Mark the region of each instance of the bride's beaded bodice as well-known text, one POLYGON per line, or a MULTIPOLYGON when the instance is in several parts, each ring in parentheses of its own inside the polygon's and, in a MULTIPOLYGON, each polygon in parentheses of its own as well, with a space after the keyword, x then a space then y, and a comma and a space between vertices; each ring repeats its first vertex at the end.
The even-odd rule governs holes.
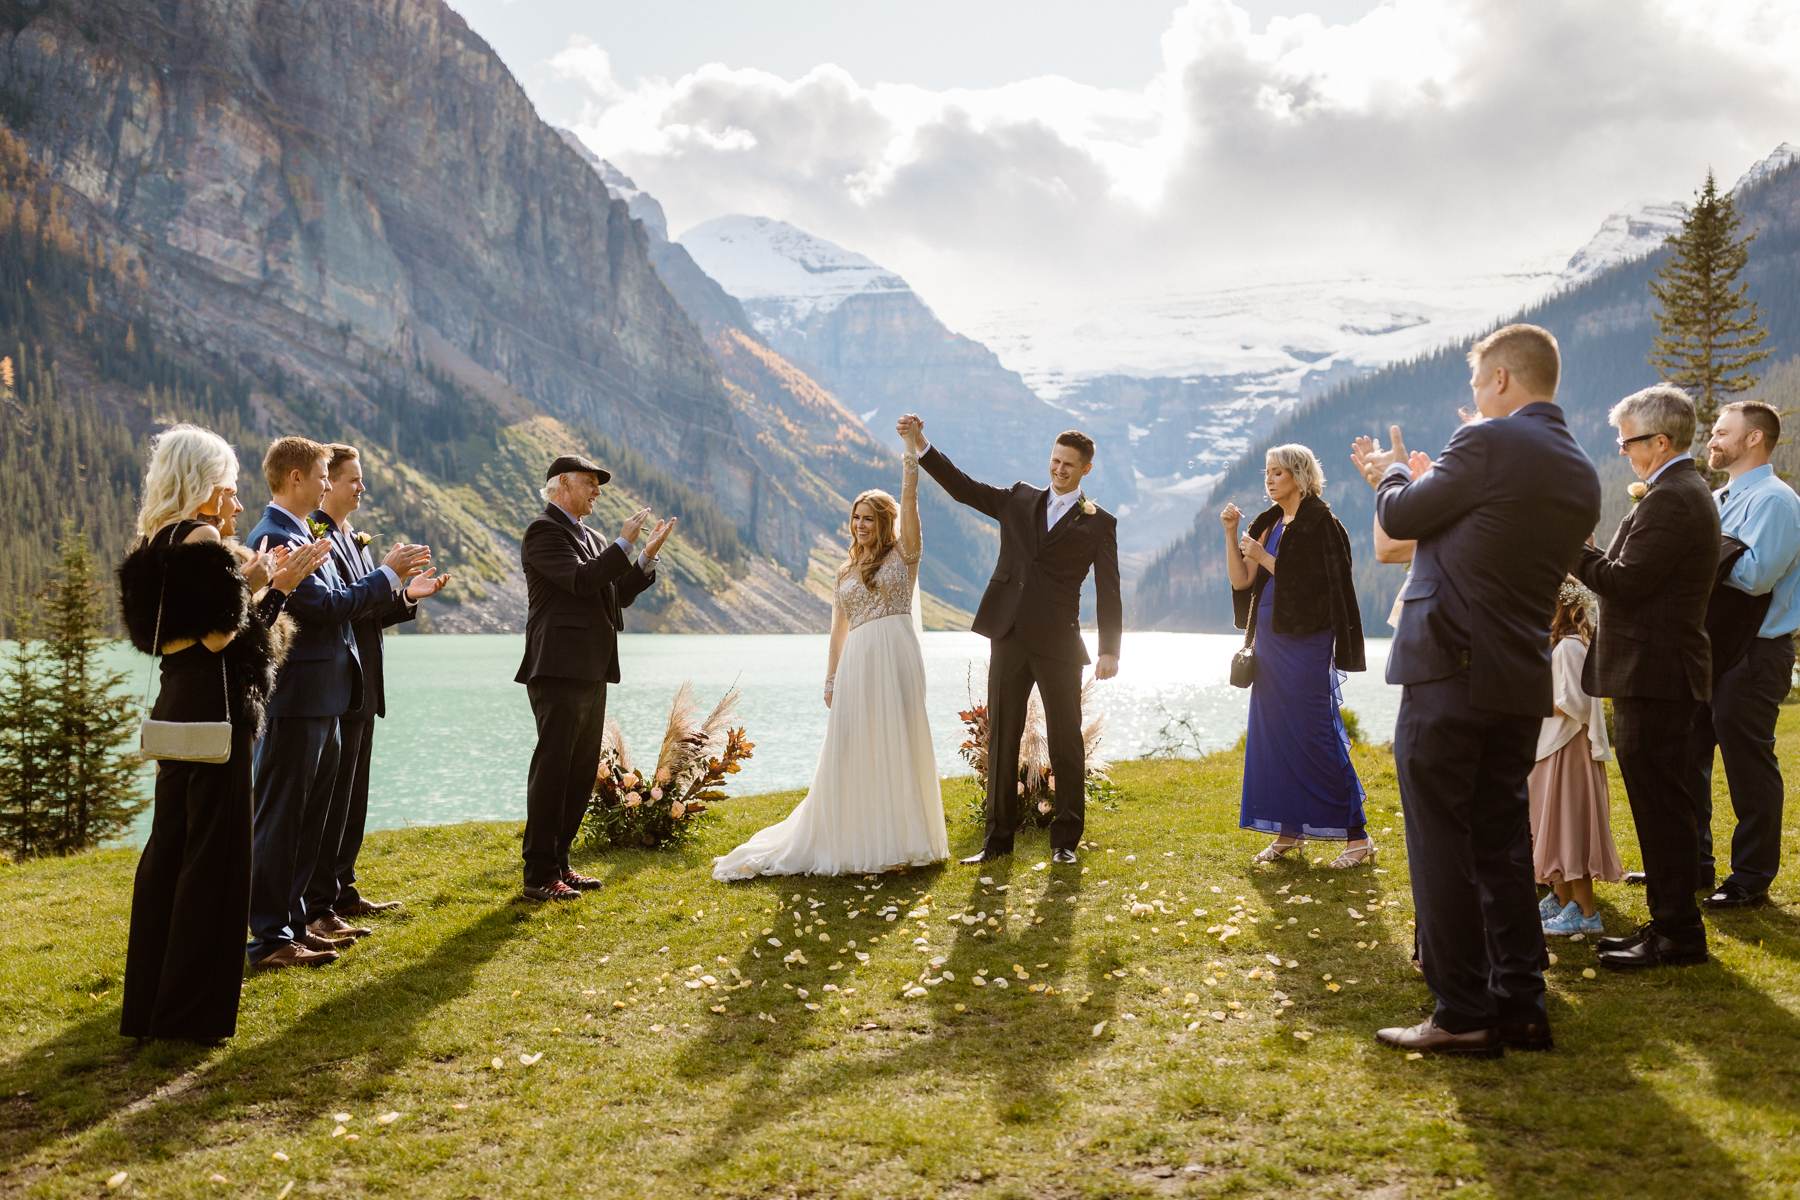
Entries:
POLYGON ((899 539, 875 571, 873 589, 864 583, 860 571, 851 571, 837 581, 836 601, 846 618, 850 630, 879 617, 910 614, 921 554, 917 510, 917 457, 909 452, 904 455, 899 539))
POLYGON ((896 545, 888 554, 875 573, 875 586, 872 590, 864 584, 860 572, 853 571, 838 582, 837 599, 847 618, 849 628, 853 629, 870 620, 885 616, 909 614, 918 567, 916 560, 908 563, 901 547, 896 545))

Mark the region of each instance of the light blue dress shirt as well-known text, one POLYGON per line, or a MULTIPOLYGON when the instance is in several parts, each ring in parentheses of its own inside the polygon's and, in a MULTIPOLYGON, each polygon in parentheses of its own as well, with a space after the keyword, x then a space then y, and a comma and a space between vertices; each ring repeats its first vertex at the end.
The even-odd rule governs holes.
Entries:
POLYGON ((1748 471, 1714 494, 1720 504, 1722 532, 1744 543, 1747 549, 1734 566, 1726 582, 1751 595, 1771 594, 1770 608, 1758 634, 1765 639, 1793 634, 1800 625, 1800 496, 1766 464, 1748 471))

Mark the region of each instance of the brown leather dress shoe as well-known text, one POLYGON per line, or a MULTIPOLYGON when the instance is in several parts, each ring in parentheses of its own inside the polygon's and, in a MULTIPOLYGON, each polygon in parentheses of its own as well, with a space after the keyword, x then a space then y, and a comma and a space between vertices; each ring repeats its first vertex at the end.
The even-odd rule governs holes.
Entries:
POLYGON ((334 952, 352 945, 355 940, 349 938, 339 939, 326 937, 313 933, 310 929, 301 933, 296 939, 296 943, 312 950, 323 952, 334 952))
POLYGON ((329 911, 308 924, 308 931, 322 937, 336 939, 354 939, 367 936, 373 932, 371 928, 351 925, 333 912, 329 911))
POLYGON ((373 901, 359 897, 355 902, 339 907, 334 906, 334 910, 340 917, 347 918, 362 917, 377 913, 388 912, 402 907, 402 902, 397 900, 385 901, 373 901))
POLYGON ((337 960, 338 956, 334 950, 316 951, 296 943, 291 943, 250 964, 253 971, 273 970, 296 966, 321 966, 337 960))
POLYGON ((1383 1044, 1396 1049, 1426 1053, 1451 1054, 1484 1057, 1500 1057, 1504 1052, 1499 1029, 1493 1027, 1461 1033, 1452 1032, 1436 1026, 1434 1018, 1429 1018, 1414 1027, 1392 1027, 1379 1030, 1375 1036, 1383 1044))

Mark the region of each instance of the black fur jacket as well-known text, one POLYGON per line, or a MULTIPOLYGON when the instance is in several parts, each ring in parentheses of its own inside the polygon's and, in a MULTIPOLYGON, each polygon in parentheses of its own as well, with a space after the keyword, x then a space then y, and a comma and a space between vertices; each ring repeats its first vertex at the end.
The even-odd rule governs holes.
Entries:
MULTIPOLYGON (((1351 557, 1348 535, 1324 500, 1308 495, 1302 501, 1277 550, 1280 586, 1276 589, 1273 614, 1259 610, 1256 622, 1272 621, 1271 629, 1286 635, 1306 635, 1330 628, 1334 634, 1334 659, 1337 670, 1361 671, 1366 669, 1364 638, 1351 570, 1351 557)), ((1233 591, 1234 619, 1237 628, 1246 628, 1253 594, 1259 592, 1271 573, 1258 567, 1248 588, 1233 591)), ((1253 520, 1248 533, 1259 540, 1282 517, 1280 506, 1272 506, 1253 520)))
POLYGON ((139 541, 118 568, 122 615, 132 644, 143 653, 155 654, 158 634, 163 645, 177 639, 198 639, 210 633, 236 633, 223 653, 231 685, 233 721, 247 721, 254 731, 262 728, 266 704, 292 634, 292 620, 280 614, 284 597, 267 591, 260 602, 254 602, 239 566, 249 558, 249 551, 231 542, 184 542, 168 546, 139 541), (161 603, 161 628, 157 630, 159 598, 161 603))

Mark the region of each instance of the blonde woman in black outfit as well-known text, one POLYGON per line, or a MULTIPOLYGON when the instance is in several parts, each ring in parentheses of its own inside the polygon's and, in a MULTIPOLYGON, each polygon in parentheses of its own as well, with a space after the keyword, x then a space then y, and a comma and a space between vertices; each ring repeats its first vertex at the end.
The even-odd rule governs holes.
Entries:
POLYGON ((125 1036, 215 1042, 234 1034, 243 968, 251 861, 251 749, 284 646, 278 619, 287 592, 324 560, 329 544, 321 542, 289 555, 256 554, 228 541, 242 507, 236 499, 237 455, 221 437, 196 427, 178 424, 154 440, 138 521, 138 539, 119 569, 122 612, 134 646, 161 657, 161 686, 152 714, 158 720, 187 722, 232 721, 231 753, 224 764, 166 761, 158 764, 152 827, 135 877, 120 1030, 125 1036))

